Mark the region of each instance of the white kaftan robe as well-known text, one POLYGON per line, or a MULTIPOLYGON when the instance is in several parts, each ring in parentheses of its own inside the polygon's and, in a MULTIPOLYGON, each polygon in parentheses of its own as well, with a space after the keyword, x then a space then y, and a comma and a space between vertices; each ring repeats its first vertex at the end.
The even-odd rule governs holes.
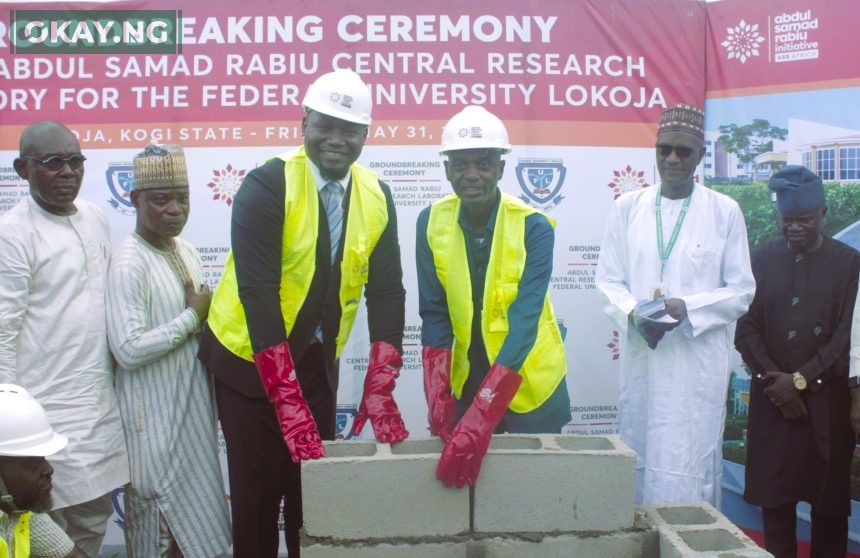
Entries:
MULTIPOLYGON (((656 228, 655 200, 660 185, 625 194, 616 201, 607 222, 600 254, 597 281, 605 311, 623 333, 619 388, 619 420, 622 439, 637 452, 637 503, 650 504, 708 501, 717 506, 720 502, 722 459, 721 448, 735 321, 748 310, 756 285, 751 270, 746 228, 741 210, 735 201, 696 183, 685 219, 661 280, 656 228), (683 298, 687 308, 688 317, 651 351, 639 333, 628 334, 628 316, 638 301, 652 298, 657 285, 661 285, 667 298, 683 298)), ((671 216, 663 242, 667 247, 676 219, 671 216)))
POLYGON ((76 214, 59 217, 44 210, 28 197, 0 217, 0 383, 14 383, 25 387, 43 406, 54 429, 70 439, 64 449, 48 458, 54 469, 52 496, 54 509, 80 504, 102 496, 128 482, 129 474, 123 432, 113 385, 113 375, 106 335, 104 289, 110 251, 110 244, 107 219, 96 206, 80 199, 75 201, 76 214))
POLYGON ((197 357, 198 342, 195 334, 199 325, 195 311, 187 307, 182 277, 191 277, 197 287, 204 282, 202 267, 195 248, 177 237, 173 253, 157 250, 136 234, 124 240, 113 255, 108 276, 107 300, 110 347, 117 361, 116 387, 131 467, 131 483, 126 487, 125 508, 125 537, 130 556, 144 558, 158 556, 159 524, 162 514, 185 558, 208 558, 224 552, 230 544, 230 525, 218 454, 217 430, 211 381, 197 357))

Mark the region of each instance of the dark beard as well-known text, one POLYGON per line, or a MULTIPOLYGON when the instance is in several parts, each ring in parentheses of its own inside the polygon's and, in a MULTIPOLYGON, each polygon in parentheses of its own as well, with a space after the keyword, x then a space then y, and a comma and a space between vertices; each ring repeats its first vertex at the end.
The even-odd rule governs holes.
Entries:
POLYGON ((52 508, 52 496, 50 491, 46 493, 41 492, 37 498, 32 498, 22 501, 14 500, 14 505, 20 510, 32 511, 38 513, 44 513, 50 511, 52 508))
POLYGON ((39 513, 44 513, 50 511, 52 508, 52 496, 49 491, 47 494, 40 498, 29 507, 31 511, 39 513))

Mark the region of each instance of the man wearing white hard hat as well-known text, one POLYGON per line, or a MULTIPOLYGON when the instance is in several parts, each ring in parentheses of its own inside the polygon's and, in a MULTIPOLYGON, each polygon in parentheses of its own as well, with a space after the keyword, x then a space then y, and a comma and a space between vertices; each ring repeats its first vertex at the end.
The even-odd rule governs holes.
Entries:
POLYGON ((359 76, 350 70, 338 70, 320 76, 309 88, 303 100, 303 146, 277 156, 249 173, 237 193, 232 212, 232 248, 209 310, 209 328, 201 347, 201 357, 215 376, 217 406, 227 445, 233 523, 234 557, 258 558, 276 556, 278 507, 284 497, 285 536, 290 557, 299 556, 299 530, 302 523, 299 461, 323 457, 322 439, 334 439, 339 357, 354 323, 362 291, 365 297, 371 345, 369 363, 354 433, 359 434, 368 417, 379 442, 397 443, 408 436, 392 393, 400 370, 405 303, 395 210, 390 190, 373 172, 357 164, 371 123, 371 96, 359 76))
POLYGON ((54 431, 43 408, 24 388, 12 384, 0 384, 0 558, 82 558, 86 556, 45 512, 50 511, 53 468, 45 458, 66 447, 68 439, 54 431))
POLYGON ((416 248, 423 351, 424 384, 431 433, 446 441, 436 475, 448 486, 474 484, 493 432, 532 433, 557 433, 572 418, 566 382, 566 360, 561 335, 548 294, 552 265, 555 221, 498 188, 506 164, 501 156, 511 151, 507 130, 501 120, 480 106, 467 106, 443 127, 441 155, 446 155, 445 173, 455 192, 422 211, 417 222, 416 248))

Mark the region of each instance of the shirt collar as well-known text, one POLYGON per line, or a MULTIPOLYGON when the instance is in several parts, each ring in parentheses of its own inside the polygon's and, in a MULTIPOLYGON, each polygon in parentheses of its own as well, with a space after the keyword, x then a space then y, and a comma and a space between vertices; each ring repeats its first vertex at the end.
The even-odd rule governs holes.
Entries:
MULTIPOLYGON (((323 177, 320 170, 310 158, 306 158, 309 166, 316 186, 318 191, 321 192, 324 187, 332 180, 323 177)), ((339 183, 343 187, 345 192, 351 178, 351 172, 343 179, 334 181, 339 183)))
MULTIPOLYGON (((503 194, 499 188, 497 187, 499 194, 489 216, 488 221, 485 227, 488 236, 492 236, 492 234, 497 216, 500 203, 503 194)), ((473 227, 465 213, 465 209, 461 203, 458 219, 460 226, 465 230, 473 231, 473 227)))

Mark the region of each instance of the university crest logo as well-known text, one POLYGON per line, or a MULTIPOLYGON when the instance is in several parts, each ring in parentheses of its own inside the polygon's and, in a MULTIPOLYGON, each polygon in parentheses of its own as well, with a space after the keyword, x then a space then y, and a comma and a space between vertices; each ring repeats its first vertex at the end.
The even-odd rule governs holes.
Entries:
POLYGON ((110 163, 106 171, 106 178, 108 187, 111 194, 112 198, 107 200, 112 207, 119 212, 125 215, 134 215, 134 209, 130 200, 130 194, 134 186, 134 182, 133 167, 131 163, 110 163))
POLYGON ((336 428, 335 439, 341 440, 342 439, 347 440, 353 438, 352 431, 353 424, 357 413, 357 405, 338 405, 336 411, 336 428))
POLYGON ((563 185, 566 174, 566 169, 561 160, 537 159, 518 160, 516 168, 517 180, 524 194, 519 197, 522 201, 531 206, 543 211, 551 210, 563 200, 564 196, 559 193, 563 185))

